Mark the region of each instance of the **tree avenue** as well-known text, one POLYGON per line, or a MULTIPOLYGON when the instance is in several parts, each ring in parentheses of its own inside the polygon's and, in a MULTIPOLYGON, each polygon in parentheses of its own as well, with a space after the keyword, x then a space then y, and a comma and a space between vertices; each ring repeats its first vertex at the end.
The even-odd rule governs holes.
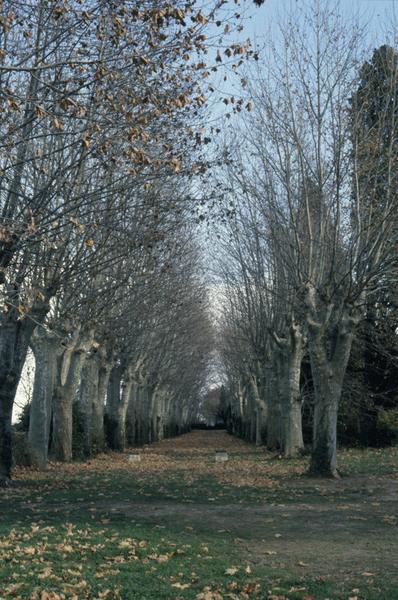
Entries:
POLYGON ((241 41, 243 6, 255 12, 262 2, 123 0, 0 1, 0 485, 7 485, 12 475, 13 450, 23 438, 23 460, 31 466, 46 470, 50 458, 67 463, 110 449, 120 451, 187 432, 198 419, 225 424, 229 431, 290 459, 311 449, 310 474, 337 478, 337 435, 366 443, 380 438, 383 418, 390 442, 398 425, 396 385, 397 365, 397 197, 398 53, 390 43, 369 52, 365 45, 365 30, 344 21, 336 8, 314 1, 286 17, 274 39, 268 39, 262 52, 241 41), (21 419, 24 436, 15 435, 12 413, 23 370, 34 361, 33 391, 21 419), (211 112, 210 99, 225 103, 224 127, 212 123, 224 116, 211 112), (217 88, 217 77, 227 82, 227 95, 217 88), (221 150, 213 136, 222 132, 221 150), (238 80, 240 93, 229 93, 238 80))
MULTIPOLYGON (((312 442, 311 474, 338 477, 336 452, 339 407, 343 402, 346 410, 366 422, 368 411, 378 411, 375 391, 381 389, 396 358, 397 222, 397 52, 387 44, 375 50, 371 59, 364 47, 364 31, 345 22, 337 10, 315 2, 285 18, 275 42, 270 41, 264 62, 252 73, 247 85, 254 110, 230 126, 228 162, 219 178, 226 191, 228 223, 219 229, 218 285, 225 293, 220 319, 221 349, 226 373, 224 409, 232 431, 282 451, 286 457, 298 455, 304 448, 302 432, 302 404, 305 399, 307 422, 311 418, 312 442), (380 354, 381 319, 388 319, 392 334, 385 372, 375 371, 380 354), (354 407, 355 391, 348 393, 349 386, 362 390, 362 408, 354 407), (349 358, 355 340, 356 357, 349 358)), ((392 406, 396 406, 396 384, 392 384, 392 406)))
POLYGON ((203 383, 208 325, 206 303, 192 227, 196 213, 189 179, 208 168, 201 155, 202 123, 209 85, 207 78, 212 62, 204 60, 213 34, 231 55, 242 61, 250 50, 235 44, 232 51, 224 37, 240 15, 222 9, 224 1, 201 7, 200 3, 117 0, 109 2, 76 0, 55 2, 32 0, 25 2, 3 0, 0 4, 0 63, 1 95, 0 176, 1 180, 0 271, 2 303, 0 330, 0 481, 9 480, 12 461, 12 413, 14 400, 29 346, 33 350, 36 366, 27 447, 31 462, 45 469, 49 449, 56 458, 67 461, 72 459, 76 415, 82 413, 85 454, 104 448, 104 418, 109 446, 119 448, 136 440, 147 441, 188 427, 193 411, 192 401, 203 383), (184 348, 192 340, 189 358, 184 348), (230 23, 222 34, 225 19, 230 23))

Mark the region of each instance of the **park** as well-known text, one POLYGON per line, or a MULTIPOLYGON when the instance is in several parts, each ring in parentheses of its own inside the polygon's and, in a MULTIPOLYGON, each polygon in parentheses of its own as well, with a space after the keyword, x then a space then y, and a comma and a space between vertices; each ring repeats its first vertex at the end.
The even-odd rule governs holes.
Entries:
POLYGON ((398 31, 394 1, 319 0, 0 0, 0 600, 185 600, 394 600, 398 599, 398 31))
POLYGON ((99 455, 87 463, 55 464, 45 473, 20 470, 17 474, 22 483, 0 494, 0 597, 55 600, 63 598, 182 599, 210 600, 256 598, 277 600, 394 599, 398 593, 397 495, 398 491, 397 468, 398 450, 346 450, 342 456, 342 477, 339 481, 305 477, 308 460, 298 459, 283 460, 278 456, 228 435, 224 430, 195 430, 179 437, 161 441, 143 448, 140 462, 129 462, 127 454, 99 455), (228 452, 228 462, 215 462, 215 452, 220 446, 228 452))

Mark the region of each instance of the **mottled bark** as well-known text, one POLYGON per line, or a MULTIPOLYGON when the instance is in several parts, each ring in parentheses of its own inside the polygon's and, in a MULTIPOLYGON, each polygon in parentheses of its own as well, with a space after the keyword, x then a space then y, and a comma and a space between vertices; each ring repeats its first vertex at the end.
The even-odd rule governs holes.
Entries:
POLYGON ((283 449, 285 458, 298 456, 304 448, 302 429, 302 403, 300 389, 300 384, 301 366, 304 354, 304 338, 298 325, 293 324, 290 330, 290 339, 287 346, 283 351, 282 359, 285 364, 285 387, 282 399, 282 405, 284 424, 283 449))
POLYGON ((90 456, 92 452, 93 440, 93 424, 94 406, 98 398, 99 372, 99 357, 97 351, 93 350, 91 354, 86 357, 82 370, 79 394, 79 410, 83 419, 84 437, 84 452, 86 456, 90 456))
POLYGON ((118 407, 120 402, 121 388, 121 383, 123 370, 120 365, 115 365, 112 369, 110 373, 108 385, 106 407, 106 437, 108 446, 112 449, 117 449, 117 434, 118 412, 118 407))
POLYGON ((117 424, 115 440, 115 448, 118 450, 124 450, 126 446, 126 419, 127 411, 134 382, 132 374, 132 369, 128 368, 124 373, 123 378, 121 394, 117 414, 117 424))
POLYGON ((0 485, 5 485, 11 476, 12 458, 12 413, 14 400, 30 341, 32 335, 37 323, 42 323, 48 310, 48 305, 44 302, 38 302, 37 306, 33 307, 31 311, 32 319, 27 317, 22 318, 18 311, 10 309, 8 313, 2 315, 0 325, 0 485))
POLYGON ((267 416, 268 408, 266 401, 262 396, 258 382, 257 376, 251 374, 250 380, 255 407, 254 408, 255 432, 254 440, 256 445, 258 446, 262 445, 263 441, 263 433, 266 427, 267 416))
POLYGON ((111 364, 107 360, 100 357, 100 363, 98 375, 97 395, 93 398, 92 421, 92 452, 95 453, 103 451, 105 446, 104 419, 105 403, 111 369, 111 364))
POLYGON ((137 415, 138 395, 139 389, 137 383, 131 387, 131 388, 126 417, 126 442, 127 446, 134 446, 136 442, 137 433, 136 428, 137 415))
POLYGON ((321 476, 338 477, 337 466, 337 418, 344 377, 351 348, 355 321, 346 317, 342 318, 332 334, 320 326, 310 326, 308 339, 314 390, 314 411, 313 446, 310 472, 315 475, 321 476))
POLYGON ((278 390, 277 379, 277 369, 276 365, 266 367, 266 393, 268 410, 267 415, 267 449, 272 450, 278 449, 281 447, 282 435, 281 412, 280 398, 278 390))
POLYGON ((67 347, 59 358, 57 372, 56 385, 54 389, 53 410, 53 431, 51 452, 56 459, 65 462, 72 461, 73 410, 73 402, 76 396, 79 386, 81 374, 85 359, 92 346, 93 340, 93 332, 91 331, 80 336, 76 339, 67 347))
POLYGON ((159 436, 161 416, 161 410, 160 393, 158 388, 155 384, 155 386, 151 386, 149 391, 150 397, 150 408, 149 417, 151 420, 151 441, 154 442, 159 440, 159 436))
POLYGON ((35 371, 33 391, 29 417, 28 446, 28 454, 31 465, 43 470, 47 469, 50 430, 52 415, 52 402, 57 370, 57 354, 59 346, 59 338, 55 332, 46 330, 42 327, 37 327, 33 335, 30 343, 35 359, 35 371))

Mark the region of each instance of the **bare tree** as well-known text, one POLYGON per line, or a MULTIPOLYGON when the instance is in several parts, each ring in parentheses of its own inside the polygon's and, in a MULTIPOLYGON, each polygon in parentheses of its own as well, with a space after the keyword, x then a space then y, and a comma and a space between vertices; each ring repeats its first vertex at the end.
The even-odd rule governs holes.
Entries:
MULTIPOLYGON (((280 42, 270 45, 269 61, 258 71, 251 89, 255 108, 243 134, 248 145, 241 182, 241 197, 248 195, 262 217, 258 230, 271 240, 278 273, 282 273, 294 295, 294 323, 298 323, 307 337, 315 395, 313 448, 311 472, 322 475, 337 476, 336 431, 338 407, 355 328, 363 316, 365 296, 369 297, 382 281, 393 276, 396 229, 391 218, 396 208, 396 195, 393 191, 393 178, 384 175, 394 172, 395 153, 392 148, 374 168, 383 179, 385 201, 379 206, 369 177, 364 179, 356 148, 363 147, 366 132, 350 109, 349 101, 356 88, 360 55, 361 32, 344 22, 337 9, 322 6, 315 2, 288 19, 279 30, 280 42)), ((395 119, 378 124, 372 132, 372 139, 388 127, 390 132, 396 129, 395 119)))

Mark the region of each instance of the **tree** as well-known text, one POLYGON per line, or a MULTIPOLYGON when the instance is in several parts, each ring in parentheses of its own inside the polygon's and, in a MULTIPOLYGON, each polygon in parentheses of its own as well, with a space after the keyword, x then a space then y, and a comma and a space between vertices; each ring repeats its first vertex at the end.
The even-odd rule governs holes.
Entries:
MULTIPOLYGON (((397 183, 396 170, 398 155, 396 132, 398 112, 398 55, 392 47, 384 45, 374 50, 371 61, 365 61, 359 72, 359 80, 357 88, 351 99, 351 109, 354 144, 354 157, 357 167, 353 190, 354 197, 363 196, 362 229, 367 232, 368 224, 378 216, 381 230, 387 218, 393 224, 390 243, 394 244, 397 234, 398 224, 396 216, 397 195, 396 190, 397 183)), ((396 329, 395 309, 397 305, 396 260, 390 267, 390 277, 381 274, 377 281, 377 286, 371 285, 365 294, 365 317, 361 329, 361 340, 363 347, 363 383, 367 401, 363 411, 363 436, 368 434, 374 437, 377 418, 374 408, 383 386, 382 382, 384 369, 380 370, 379 365, 380 361, 390 362, 390 370, 394 362, 388 361, 386 351, 387 347, 392 358, 396 353, 396 346, 393 333, 396 329), (381 342, 380 335, 385 339, 385 343, 381 342)))
POLYGON ((191 169, 191 160, 183 164, 183 153, 201 136, 195 130, 195 120, 206 101, 204 94, 206 63, 199 58, 206 52, 205 28, 217 18, 218 2, 207 15, 195 10, 195 3, 141 2, 126 0, 106 3, 94 1, 86 11, 78 0, 55 3, 30 1, 23 3, 7 0, 1 4, 0 72, 2 87, 2 127, 0 133, 0 172, 2 191, 0 242, 2 312, 0 329, 0 481, 9 479, 11 464, 11 416, 13 401, 30 339, 35 328, 43 324, 51 309, 53 299, 83 278, 99 276, 107 260, 121 260, 132 251, 125 221, 130 203, 129 189, 146 190, 165 174, 178 175, 184 167, 191 169), (124 243, 113 253, 109 251, 114 231, 124 230, 124 243), (183 116, 192 109, 193 114, 188 128, 183 116), (110 229, 105 228, 106 219, 111 216, 110 229))
MULTIPOLYGON (((262 218, 257 227, 259 235, 270 232, 273 251, 278 260, 278 271, 284 271, 296 298, 295 317, 307 336, 314 392, 313 450, 310 470, 316 475, 337 476, 336 439, 337 416, 347 364, 356 327, 363 317, 365 296, 371 298, 380 285, 394 277, 396 229, 391 216, 397 208, 394 179, 395 153, 390 146, 382 161, 374 163, 372 177, 365 180, 356 149, 369 140, 366 131, 348 109, 350 96, 357 85, 357 61, 360 33, 343 22, 337 10, 315 4, 286 21, 280 29, 280 44, 270 42, 270 54, 267 65, 262 65, 251 87, 254 109, 247 119, 247 126, 241 134, 247 145, 240 187, 240 198, 250 197, 262 218), (384 203, 377 206, 375 190, 370 181, 376 181, 376 174, 383 179, 384 203), (356 192, 352 195, 352 181, 356 181, 356 192), (369 197, 373 208, 369 210, 369 197)), ((378 122, 375 135, 380 138, 385 125, 378 122)), ((395 118, 388 126, 393 133, 396 126, 395 118)))

